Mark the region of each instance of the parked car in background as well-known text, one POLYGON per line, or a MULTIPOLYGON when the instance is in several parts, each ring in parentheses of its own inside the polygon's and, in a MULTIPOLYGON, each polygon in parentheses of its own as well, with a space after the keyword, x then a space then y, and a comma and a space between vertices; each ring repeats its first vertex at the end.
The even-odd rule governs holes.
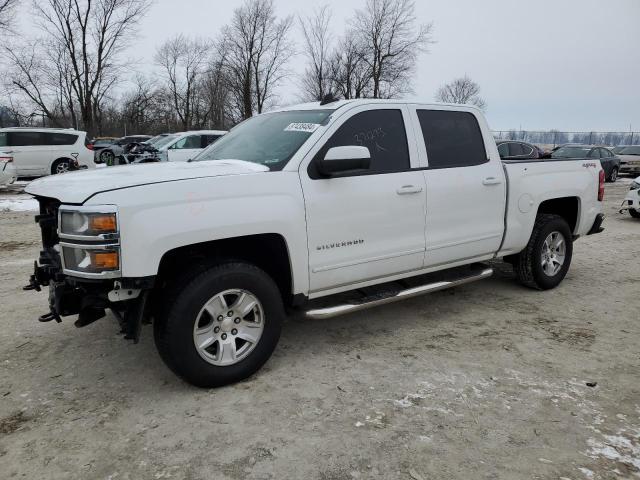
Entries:
POLYGON ((625 173, 640 174, 640 145, 634 145, 630 146, 626 146, 620 149, 618 153, 618 157, 620 158, 620 173, 625 173))
POLYGON ((45 175, 63 173, 69 170, 95 167, 93 156, 93 145, 88 141, 86 132, 70 129, 37 128, 25 127, 0 128, 0 149, 11 154, 18 176, 41 176, 45 175))
POLYGON ((628 210, 630 215, 635 218, 640 218, 640 177, 637 177, 632 183, 625 199, 622 204, 620 212, 622 213, 624 210, 628 210))
POLYGON ((159 156, 162 161, 169 161, 173 162, 180 161, 187 161, 193 158, 197 155, 205 148, 228 132, 217 130, 200 130, 198 131, 188 131, 175 134, 168 140, 160 144, 162 146, 155 145, 160 152, 159 156))
POLYGON ((525 142, 510 140, 500 140, 496 142, 501 160, 523 160, 536 159, 540 158, 540 150, 535 146, 525 142))
POLYGON ((627 147, 626 145, 621 145, 613 147, 610 149, 615 155, 619 154, 621 150, 627 147))
POLYGON ((599 160, 605 173, 605 177, 608 182, 615 182, 620 171, 621 159, 616 156, 607 148, 594 145, 585 145, 567 144, 552 152, 551 158, 555 159, 584 158, 595 159, 599 160))
POLYGON ((150 140, 152 137, 148 135, 132 135, 119 138, 109 145, 104 147, 97 156, 96 163, 101 163, 112 164, 116 157, 123 154, 126 146, 132 143, 141 143, 150 140))
POLYGON ((11 154, 1 151, 0 152, 0 187, 2 187, 13 183, 17 179, 17 175, 15 166, 11 154))

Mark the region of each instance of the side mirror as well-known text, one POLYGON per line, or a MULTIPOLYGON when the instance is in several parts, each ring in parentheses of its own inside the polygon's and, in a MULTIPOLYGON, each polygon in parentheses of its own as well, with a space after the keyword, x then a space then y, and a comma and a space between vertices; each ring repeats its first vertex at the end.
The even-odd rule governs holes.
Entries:
POLYGON ((330 177, 340 173, 351 172, 358 172, 368 170, 370 166, 371 157, 369 149, 363 146, 337 146, 329 149, 325 155, 324 159, 317 162, 317 166, 320 173, 325 176, 330 177))

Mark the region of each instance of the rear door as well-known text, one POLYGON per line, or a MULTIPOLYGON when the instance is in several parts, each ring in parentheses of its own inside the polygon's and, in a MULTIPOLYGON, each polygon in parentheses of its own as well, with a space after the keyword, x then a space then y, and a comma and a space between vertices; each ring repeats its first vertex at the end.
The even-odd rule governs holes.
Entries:
POLYGON ((506 201, 506 183, 501 161, 490 160, 489 150, 484 146, 494 139, 484 136, 477 117, 472 112, 449 110, 434 110, 417 108, 415 112, 418 127, 417 134, 422 137, 419 144, 429 166, 424 171, 427 196, 425 267, 431 267, 491 255, 498 251, 504 231, 504 217, 506 201))
POLYGON ((340 117, 310 154, 312 163, 302 163, 300 174, 306 207, 311 293, 344 287, 422 268, 424 253, 425 203, 424 178, 421 170, 411 170, 419 166, 415 141, 407 142, 407 132, 412 126, 405 105, 388 104, 382 109, 368 105, 361 106, 340 117), (329 148, 348 145, 367 146, 371 155, 371 165, 369 171, 329 178, 319 176, 313 161, 324 156, 329 148))

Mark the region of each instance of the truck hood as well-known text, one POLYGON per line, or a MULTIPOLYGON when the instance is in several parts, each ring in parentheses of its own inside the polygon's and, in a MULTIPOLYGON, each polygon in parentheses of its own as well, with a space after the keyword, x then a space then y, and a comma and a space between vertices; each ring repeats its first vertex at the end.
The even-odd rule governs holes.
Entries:
POLYGON ((270 171, 267 166, 239 160, 214 160, 212 161, 186 162, 169 162, 136 164, 65 173, 36 180, 28 184, 24 191, 32 195, 54 198, 64 203, 80 204, 96 193, 151 184, 185 180, 199 178, 257 173, 270 171))

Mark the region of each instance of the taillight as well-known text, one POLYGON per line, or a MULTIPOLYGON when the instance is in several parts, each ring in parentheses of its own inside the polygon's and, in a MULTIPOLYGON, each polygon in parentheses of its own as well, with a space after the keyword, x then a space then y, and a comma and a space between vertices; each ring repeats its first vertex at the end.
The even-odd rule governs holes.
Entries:
POLYGON ((90 143, 88 143, 87 145, 86 143, 86 148, 89 150, 93 151, 94 149, 94 144, 90 143))
POLYGON ((604 197, 605 189, 605 173, 603 169, 602 168, 599 172, 599 176, 598 197, 598 201, 603 201, 604 197))
POLYGON ((13 157, 7 156, 0 156, 0 162, 10 163, 13 162, 13 157))

